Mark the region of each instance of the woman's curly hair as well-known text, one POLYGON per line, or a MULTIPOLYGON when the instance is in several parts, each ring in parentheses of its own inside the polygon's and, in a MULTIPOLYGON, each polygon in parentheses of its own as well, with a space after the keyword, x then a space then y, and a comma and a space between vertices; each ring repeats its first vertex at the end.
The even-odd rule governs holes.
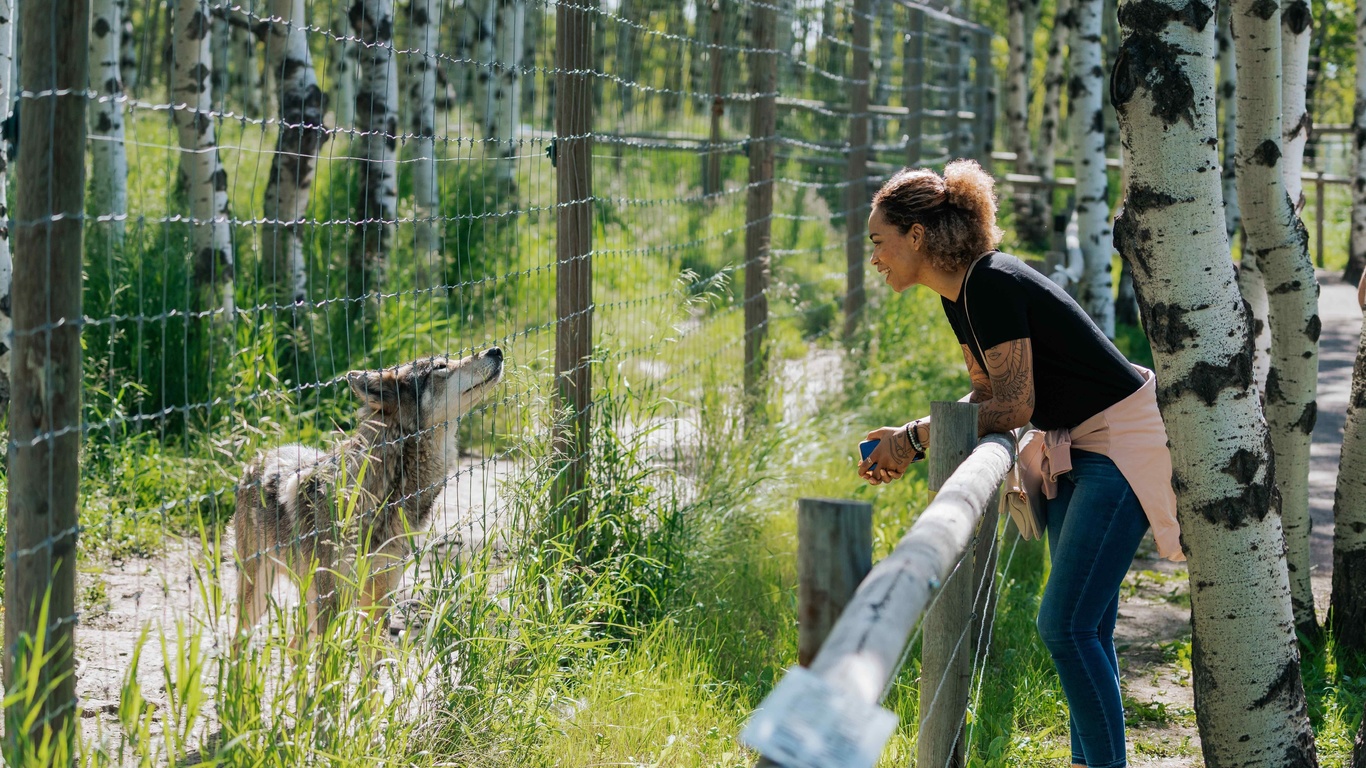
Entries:
POLYGON ((929 258, 936 268, 951 272, 968 265, 974 258, 995 248, 1004 235, 996 223, 997 204, 993 178, 972 159, 960 159, 949 163, 945 168, 943 178, 930 169, 903 169, 890 178, 873 197, 873 206, 881 211, 886 221, 904 234, 917 222, 924 227, 929 258))

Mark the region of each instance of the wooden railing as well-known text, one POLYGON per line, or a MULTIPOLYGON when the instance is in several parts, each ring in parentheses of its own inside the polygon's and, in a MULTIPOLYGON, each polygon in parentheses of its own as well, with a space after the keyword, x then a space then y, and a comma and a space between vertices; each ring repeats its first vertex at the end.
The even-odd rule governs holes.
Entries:
POLYGON ((974 629, 991 624, 991 590, 982 588, 995 572, 997 518, 995 496, 1014 460, 1014 445, 1010 436, 995 434, 977 439, 977 405, 939 402, 932 404, 930 483, 939 492, 890 554, 871 569, 871 506, 860 503, 803 499, 799 504, 799 661, 760 706, 740 738, 764 755, 758 764, 827 768, 873 765, 895 723, 895 717, 878 706, 898 670, 918 624, 922 634, 921 698, 917 764, 934 768, 963 764, 964 724, 973 667, 974 629))

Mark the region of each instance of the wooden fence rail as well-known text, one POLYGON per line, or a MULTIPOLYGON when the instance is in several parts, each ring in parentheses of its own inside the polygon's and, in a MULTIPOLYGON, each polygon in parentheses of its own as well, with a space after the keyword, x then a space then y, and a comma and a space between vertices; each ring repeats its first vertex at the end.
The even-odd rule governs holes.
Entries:
MULTIPOLYGON (((921 666, 922 715, 928 714, 930 698, 937 696, 932 709, 945 715, 921 727, 921 764, 943 767, 959 740, 968 687, 939 685, 964 660, 970 669, 975 637, 959 641, 973 630, 973 611, 984 611, 989 602, 973 599, 973 580, 992 577, 985 566, 995 557, 990 547, 973 548, 978 537, 995 540, 994 496, 1015 459, 1012 438, 996 434, 976 439, 976 405, 961 403, 935 403, 932 407, 933 453, 952 458, 955 441, 975 447, 944 481, 939 493, 893 550, 862 580, 807 668, 793 667, 756 712, 740 738, 764 755, 757 765, 799 765, 813 768, 872 765, 890 731, 884 727, 896 718, 877 706, 898 669, 914 630, 928 610, 941 614, 938 623, 923 625, 925 647, 938 643, 952 649, 921 666), (955 583, 968 599, 941 602, 955 583)), ((829 557, 830 567, 847 570, 857 553, 829 557)), ((853 534, 844 538, 860 547, 863 538, 853 534)))

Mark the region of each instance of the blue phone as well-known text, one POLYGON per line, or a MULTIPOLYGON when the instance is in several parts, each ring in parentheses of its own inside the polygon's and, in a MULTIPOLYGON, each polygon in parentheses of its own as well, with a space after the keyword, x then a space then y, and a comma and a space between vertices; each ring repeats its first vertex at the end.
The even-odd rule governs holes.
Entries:
MULTIPOLYGON (((880 444, 880 440, 867 440, 860 443, 859 447, 862 459, 866 460, 871 454, 874 449, 880 444)), ((877 468, 877 464, 873 464, 869 469, 869 472, 877 468)))

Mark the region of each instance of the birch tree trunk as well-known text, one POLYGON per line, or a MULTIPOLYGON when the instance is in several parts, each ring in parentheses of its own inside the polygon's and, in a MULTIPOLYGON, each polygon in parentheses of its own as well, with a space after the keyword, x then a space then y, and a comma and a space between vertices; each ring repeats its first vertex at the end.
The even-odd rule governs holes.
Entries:
POLYGON ((1356 57, 1354 111, 1353 116, 1353 170, 1351 221, 1348 262, 1344 274, 1344 280, 1352 284, 1358 283, 1366 269, 1366 149, 1366 91, 1366 0, 1357 0, 1355 50, 1356 57))
POLYGON ((269 7, 270 23, 265 32, 266 65, 270 70, 280 73, 279 98, 280 127, 263 203, 262 258, 271 280, 295 303, 306 300, 306 265, 300 228, 305 220, 318 152, 328 136, 324 123, 326 100, 318 84, 307 40, 305 0, 271 0, 269 7))
POLYGON ((439 34, 444 0, 411 0, 410 8, 412 43, 417 52, 410 57, 408 94, 410 123, 408 129, 413 138, 412 177, 415 210, 414 257, 418 274, 422 276, 422 288, 428 288, 430 276, 439 274, 440 239, 438 221, 439 211, 435 143, 436 102, 438 93, 438 70, 439 34))
POLYGON ((122 80, 120 58, 124 3, 116 0, 93 0, 91 7, 91 22, 89 62, 91 87, 98 96, 89 107, 91 159, 90 205, 98 218, 108 217, 93 227, 105 240, 104 245, 117 247, 123 244, 128 206, 127 188, 128 166, 126 154, 122 80))
MULTIPOLYGON (((1124 257, 1133 263, 1135 284, 1157 370, 1157 397, 1170 442, 1184 552, 1188 555, 1193 627, 1192 664, 1196 714, 1206 766, 1315 766, 1316 757, 1301 676, 1267 428, 1252 381, 1250 320, 1235 286, 1220 202, 1217 147, 1208 139, 1216 135, 1213 7, 1200 0, 1124 0, 1118 13, 1125 34, 1110 85, 1130 169, 1124 211, 1115 224, 1115 241, 1124 257)), ((1233 6, 1242 35, 1246 2, 1233 6)))
MULTIPOLYGON (((7 173, 9 142, 0 138, 0 407, 6 407, 10 400, 11 346, 11 335, 13 324, 11 293, 13 266, 10 245, 10 225, 8 205, 8 178, 7 173)), ((14 79, 15 8, 13 0, 0 0, 0 123, 9 120, 11 116, 14 90, 14 79)))
POLYGON ((1287 192, 1295 211, 1302 210, 1305 201, 1302 182, 1303 160, 1312 124, 1307 108, 1309 54, 1312 34, 1312 13, 1307 0, 1292 0, 1283 6, 1281 18, 1282 61, 1283 65, 1282 98, 1283 162, 1282 171, 1287 192))
POLYGON ((230 32, 230 58, 228 80, 229 91, 234 95, 238 108, 251 117, 260 117, 262 113, 262 78, 258 68, 256 48, 257 41, 254 35, 248 30, 232 25, 230 32))
MULTIPOLYGON (((1008 54, 1005 116, 1009 148, 1016 155, 1015 172, 1028 175, 1036 173, 1029 122, 1034 49, 1033 38, 1039 15, 1039 0, 1008 0, 1008 54)), ((1013 190, 1016 231, 1021 240, 1036 247, 1047 247, 1052 224, 1046 220, 1047 213, 1039 198, 1049 192, 1047 187, 1035 189, 1025 185, 1016 185, 1013 190)))
MULTIPOLYGON (((533 1, 526 10, 522 57, 523 64, 528 68, 526 75, 521 79, 522 103, 529 106, 534 120, 537 113, 536 104, 538 72, 536 65, 538 51, 540 47, 540 39, 544 33, 546 8, 542 3, 533 1)), ((678 89, 682 90, 682 74, 680 65, 680 71, 677 76, 680 82, 678 89)))
POLYGON ((351 274, 363 281, 359 291, 374 296, 382 288, 384 264, 391 246, 392 234, 397 216, 396 162, 398 75, 392 47, 393 0, 360 0, 352 7, 350 18, 360 46, 358 87, 355 100, 356 144, 360 147, 356 217, 358 234, 352 253, 351 274))
POLYGON ((621 112, 623 116, 630 114, 634 108, 635 85, 639 72, 639 64, 637 32, 635 26, 639 13, 636 0, 619 0, 616 24, 616 74, 625 82, 619 82, 617 89, 621 112))
POLYGON ((1231 19, 1228 3, 1219 3, 1217 38, 1218 43, 1219 91, 1219 103, 1223 106, 1222 129, 1222 185, 1226 230, 1231 244, 1241 228, 1241 217, 1236 188, 1236 128, 1237 112, 1236 89, 1236 56, 1230 30, 1231 19))
MULTIPOLYGON (((356 86, 360 47, 353 33, 340 35, 344 39, 330 43, 329 67, 332 84, 332 97, 330 101, 334 111, 334 125, 335 129, 348 135, 355 129, 356 86)), ((339 24, 337 29, 344 30, 349 26, 349 22, 339 24)))
POLYGON ((1072 72, 1069 84, 1069 98, 1080 242, 1084 260, 1083 278, 1078 291, 1078 301, 1108 338, 1114 338, 1114 306, 1111 267, 1112 242, 1105 158, 1105 136, 1102 103, 1104 84, 1101 56, 1101 24, 1102 0, 1075 0, 1076 25, 1071 48, 1072 72))
POLYGON ((516 196, 515 162, 517 128, 520 117, 520 90, 519 85, 525 14, 525 0, 490 0, 487 5, 484 28, 492 33, 480 43, 484 54, 478 60, 486 64, 478 76, 477 108, 483 111, 484 157, 493 163, 493 176, 500 194, 516 196))
POLYGON ((1280 146, 1282 135, 1280 14, 1256 0, 1236 0, 1231 5, 1235 21, 1233 30, 1237 59, 1238 138, 1237 177, 1239 197, 1246 213, 1247 251, 1254 255, 1265 282, 1272 353, 1263 397, 1275 456, 1275 476, 1280 495, 1296 627, 1310 637, 1318 635, 1310 578, 1308 471, 1310 437, 1316 417, 1317 359, 1321 324, 1317 312, 1318 289, 1308 248, 1308 234, 1286 195, 1280 146))
POLYGON ((213 106, 216 111, 224 111, 228 92, 229 53, 233 35, 227 16, 228 10, 222 5, 215 5, 210 7, 212 15, 210 36, 211 64, 212 69, 210 89, 213 95, 213 106))
POLYGON ((182 155, 180 166, 190 207, 195 284, 219 291, 219 320, 230 320, 235 312, 233 255, 228 206, 228 177, 217 149, 213 111, 209 5, 205 0, 176 0, 172 43, 173 53, 172 101, 176 106, 173 113, 182 155))
POLYGON ((132 92, 137 87, 138 78, 137 42, 134 26, 128 9, 126 0, 116 0, 119 6, 121 23, 119 33, 119 44, 120 48, 119 63, 122 83, 126 92, 132 92))
MULTIPOLYGON (((1348 404, 1334 504, 1333 572, 1331 598, 1328 622, 1339 647, 1356 651, 1366 650, 1366 319, 1364 321, 1352 377, 1351 397, 1348 404)), ((1366 8, 1366 3, 1361 3, 1358 10, 1360 16, 1366 8)))
POLYGON ((1039 151, 1035 161, 1041 177, 1051 184, 1042 187, 1041 202, 1041 215, 1051 234, 1055 227, 1054 222, 1052 181, 1056 178, 1055 165, 1062 121, 1061 100, 1063 89, 1066 83, 1066 51, 1075 23, 1075 14, 1072 0, 1057 0, 1053 27, 1050 33, 1044 77, 1044 91, 1040 129, 1039 151))

